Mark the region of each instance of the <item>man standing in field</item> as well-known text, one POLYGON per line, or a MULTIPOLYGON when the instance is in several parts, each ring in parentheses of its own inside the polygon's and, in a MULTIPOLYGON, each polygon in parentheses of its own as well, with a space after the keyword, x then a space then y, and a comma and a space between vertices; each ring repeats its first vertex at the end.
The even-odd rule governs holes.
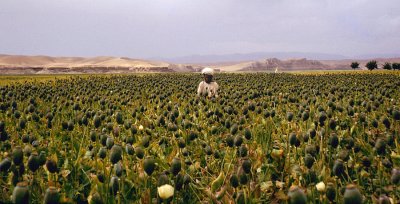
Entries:
POLYGON ((199 95, 197 96, 205 95, 209 97, 210 98, 214 97, 216 98, 218 97, 218 93, 217 92, 219 87, 217 83, 214 81, 213 80, 214 70, 211 68, 206 67, 206 68, 203 69, 201 73, 203 74, 204 80, 199 84, 197 94, 199 95))

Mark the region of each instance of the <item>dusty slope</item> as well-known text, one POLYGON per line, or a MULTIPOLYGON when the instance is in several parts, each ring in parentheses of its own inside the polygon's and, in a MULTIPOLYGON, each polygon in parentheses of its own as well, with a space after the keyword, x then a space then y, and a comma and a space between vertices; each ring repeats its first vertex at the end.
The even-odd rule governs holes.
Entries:
POLYGON ((167 67, 170 63, 152 61, 132 59, 131 58, 111 57, 104 56, 102 57, 85 58, 79 57, 59 57, 37 56, 8 55, 0 55, 0 66, 5 67, 69 67, 167 67))

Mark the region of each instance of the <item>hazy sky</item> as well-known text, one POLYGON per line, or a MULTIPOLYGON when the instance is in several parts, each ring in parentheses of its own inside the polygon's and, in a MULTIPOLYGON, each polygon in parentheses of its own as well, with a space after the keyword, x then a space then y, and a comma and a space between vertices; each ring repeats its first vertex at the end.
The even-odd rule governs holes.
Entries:
POLYGON ((172 57, 196 54, 221 54, 259 52, 318 52, 351 56, 375 53, 391 53, 400 54, 400 0, 0 0, 0 53, 7 54, 66 56, 122 56, 142 58, 153 57, 172 57))

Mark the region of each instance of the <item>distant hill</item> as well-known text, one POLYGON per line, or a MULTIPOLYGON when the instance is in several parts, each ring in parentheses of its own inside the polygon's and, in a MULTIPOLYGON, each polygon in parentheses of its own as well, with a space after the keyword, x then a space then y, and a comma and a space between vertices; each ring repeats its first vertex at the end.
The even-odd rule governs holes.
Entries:
POLYGON ((274 71, 275 69, 288 71, 291 70, 324 70, 335 69, 332 66, 324 64, 319 61, 315 60, 308 60, 304 58, 302 59, 295 59, 285 60, 283 61, 276 58, 265 59, 267 60, 258 61, 254 62, 238 70, 241 71, 274 71))
POLYGON ((120 73, 143 72, 189 72, 193 71, 193 67, 184 65, 176 65, 164 62, 128 58, 126 57, 113 57, 105 56, 88 58, 80 57, 60 57, 38 56, 8 55, 0 55, 0 74, 45 74, 68 73, 120 73))
POLYGON ((255 61, 264 59, 269 58, 276 58, 282 60, 294 58, 304 58, 316 60, 335 60, 346 59, 350 57, 340 55, 321 53, 316 53, 294 52, 255 52, 253 53, 242 53, 219 55, 193 55, 180 57, 170 58, 152 58, 150 59, 165 61, 173 63, 201 64, 217 63, 226 62, 236 62, 251 61, 255 61))
POLYGON ((366 69, 365 66, 366 63, 371 60, 376 60, 378 63, 380 69, 386 61, 391 63, 396 62, 400 63, 400 58, 382 58, 357 60, 355 59, 333 60, 311 60, 304 58, 298 59, 294 59, 282 60, 275 58, 269 58, 267 59, 254 61, 234 62, 217 63, 207 64, 203 66, 210 66, 216 68, 218 68, 222 71, 230 72, 243 71, 275 71, 276 68, 279 71, 287 71, 310 70, 351 70, 350 66, 351 62, 356 61, 360 63, 360 69, 366 69))
MULTIPOLYGON (((148 72, 199 72, 203 67, 208 66, 215 68, 219 71, 227 72, 248 71, 265 71, 269 72, 277 70, 282 71, 313 70, 349 70, 352 61, 359 61, 361 69, 365 69, 365 65, 370 59, 364 59, 360 60, 354 59, 328 60, 320 60, 301 58, 292 59, 266 58, 255 60, 246 60, 238 61, 246 57, 238 57, 238 60, 220 62, 202 63, 188 63, 184 64, 150 60, 135 59, 124 57, 112 57, 106 56, 86 58, 82 57, 61 57, 39 56, 7 55, 0 55, 0 74, 46 74, 69 73, 125 73, 148 72)), ((384 62, 400 62, 400 58, 375 58, 380 68, 384 62)))

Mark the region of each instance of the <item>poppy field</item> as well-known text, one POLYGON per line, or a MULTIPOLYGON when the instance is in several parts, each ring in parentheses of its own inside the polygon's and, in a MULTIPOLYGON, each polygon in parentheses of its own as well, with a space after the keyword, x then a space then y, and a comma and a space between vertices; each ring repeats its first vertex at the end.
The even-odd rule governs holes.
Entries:
POLYGON ((218 98, 208 98, 196 95, 197 87, 203 76, 197 74, 163 74, 71 76, 49 80, 11 81, 0 84, 0 203, 7 203, 286 203, 396 203, 400 201, 400 74, 396 72, 359 72, 302 73, 220 73, 214 76, 220 87, 218 98))

